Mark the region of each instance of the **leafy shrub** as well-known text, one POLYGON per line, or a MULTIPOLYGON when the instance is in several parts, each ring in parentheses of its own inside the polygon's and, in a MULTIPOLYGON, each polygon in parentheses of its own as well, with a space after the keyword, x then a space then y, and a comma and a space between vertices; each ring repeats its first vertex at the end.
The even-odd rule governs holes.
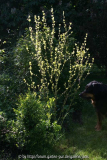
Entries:
MULTIPOLYGON (((94 59, 92 59, 92 63, 88 63, 89 61, 91 62, 90 55, 87 51, 86 45, 87 33, 85 38, 84 39, 84 43, 79 47, 75 42, 75 46, 74 44, 74 40, 72 36, 72 31, 71 29, 72 23, 69 23, 69 26, 66 25, 65 20, 64 11, 63 14, 63 23, 64 31, 62 34, 61 29, 61 24, 59 24, 59 29, 58 38, 56 41, 55 34, 55 22, 53 8, 51 10, 52 24, 52 28, 48 27, 46 20, 44 10, 43 13, 42 19, 38 16, 34 15, 35 26, 35 30, 31 27, 29 27, 30 36, 30 40, 35 47, 33 52, 30 52, 29 45, 26 44, 26 49, 29 54, 33 56, 38 67, 39 74, 35 74, 33 67, 32 60, 29 61, 30 83, 25 77, 24 81, 27 85, 29 89, 31 89, 35 90, 39 89, 40 96, 45 99, 48 99, 50 96, 50 92, 55 98, 55 107, 57 104, 60 96, 64 97, 63 98, 63 102, 61 111, 62 113, 69 97, 72 99, 72 103, 70 102, 68 111, 73 104, 73 100, 75 96, 75 92, 80 88, 80 82, 84 80, 85 78, 84 73, 87 72, 86 76, 87 75, 88 75, 91 67, 94 61, 94 59), (37 85, 37 81, 34 81, 34 77, 38 77, 39 76, 40 77, 40 81, 37 85)), ((29 22, 31 21, 30 16, 28 18, 29 22)))
MULTIPOLYGON (((55 24, 54 14, 53 9, 51 9, 52 27, 47 26, 44 10, 42 18, 34 16, 35 25, 35 29, 29 26, 29 31, 26 32, 26 36, 21 38, 18 42, 17 46, 14 50, 15 55, 14 59, 14 63, 16 70, 14 77, 14 85, 11 84, 10 89, 12 89, 19 84, 19 92, 17 89, 16 93, 17 93, 25 91, 25 86, 23 86, 23 80, 29 89, 37 92, 38 90, 41 98, 45 100, 49 100, 50 94, 55 98, 55 106, 57 106, 59 99, 59 97, 63 97, 62 106, 60 106, 62 113, 69 98, 74 99, 75 92, 80 88, 80 83, 84 78, 84 71, 88 72, 87 75, 89 74, 89 71, 94 61, 92 58, 92 63, 88 63, 90 59, 90 54, 87 54, 88 49, 84 46, 86 46, 87 33, 83 43, 79 48, 76 42, 74 46, 74 39, 72 36, 72 31, 71 29, 72 23, 69 23, 69 27, 66 26, 64 12, 63 13, 63 25, 59 24, 59 28, 58 39, 56 39, 55 24), (61 27, 65 28, 63 34, 61 31, 61 27)), ((56 120, 56 108, 54 107, 54 120, 56 120)), ((73 99, 69 106, 69 110, 73 103, 73 99)), ((29 22, 31 21, 30 16, 28 18, 29 22)), ((13 103, 12 106, 13 108, 13 103)))
POLYGON ((0 147, 2 143, 5 138, 5 137, 3 133, 4 131, 5 133, 7 129, 6 120, 7 120, 6 117, 5 113, 1 112, 0 113, 0 147))
POLYGON ((41 102, 41 101, 38 97, 37 99, 37 95, 35 92, 33 93, 30 92, 26 94, 26 96, 20 96, 20 100, 19 102, 18 109, 14 109, 15 113, 17 117, 16 121, 12 121, 11 123, 12 129, 13 132, 9 135, 8 133, 8 136, 7 134, 8 140, 10 136, 14 141, 16 144, 16 146, 23 149, 23 147, 30 151, 30 153, 41 153, 45 152, 46 154, 47 149, 48 149, 55 143, 59 136, 59 132, 61 128, 62 127, 55 122, 57 121, 51 122, 52 113, 51 112, 54 102, 54 98, 50 98, 48 102, 41 102))

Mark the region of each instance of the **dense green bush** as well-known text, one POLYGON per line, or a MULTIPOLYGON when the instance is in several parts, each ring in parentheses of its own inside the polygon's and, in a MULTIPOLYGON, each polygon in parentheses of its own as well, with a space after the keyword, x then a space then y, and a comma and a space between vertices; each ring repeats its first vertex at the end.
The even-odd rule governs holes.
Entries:
MULTIPOLYGON (((29 44, 26 44, 26 51, 34 58, 35 62, 37 65, 38 73, 40 74, 35 74, 34 67, 32 62, 32 58, 29 62, 30 82, 30 84, 27 78, 24 79, 24 81, 30 90, 39 90, 39 94, 41 98, 45 100, 49 98, 52 94, 55 99, 55 106, 57 106, 60 97, 63 97, 62 106, 60 106, 61 110, 62 113, 63 111, 65 106, 70 96, 71 100, 68 110, 70 110, 71 105, 72 106, 76 91, 80 88, 80 83, 85 79, 84 76, 84 72, 89 72, 85 74, 88 75, 91 67, 94 61, 94 59, 92 59, 92 63, 87 62, 91 62, 90 55, 87 51, 90 50, 85 47, 86 45, 87 33, 85 38, 84 39, 84 43, 79 47, 75 42, 75 46, 73 40, 71 27, 72 23, 70 22, 68 28, 65 22, 65 17, 63 11, 63 25, 64 31, 62 34, 61 29, 61 24, 59 24, 59 29, 58 38, 56 41, 55 34, 56 34, 55 27, 55 21, 53 9, 52 7, 51 9, 52 27, 49 27, 46 22, 46 18, 43 10, 43 15, 41 19, 40 16, 34 16, 35 28, 29 27, 30 37, 30 42, 34 45, 34 49, 31 53, 30 51, 29 44), (36 78, 38 79, 39 76, 39 82, 38 84, 36 78)), ((29 14, 28 20, 31 22, 31 19, 29 14)), ((57 112, 55 108, 54 108, 56 113, 54 114, 57 114, 57 112)), ((69 113, 65 113, 64 117, 69 113)), ((55 118, 56 121, 56 115, 54 118, 55 118)))
POLYGON ((6 117, 5 113, 1 112, 0 113, 0 145, 1 147, 2 143, 5 139, 5 137, 3 133, 6 132, 7 128, 6 121, 7 120, 6 117))
POLYGON ((7 138, 9 141, 10 137, 19 149, 23 149, 23 147, 27 149, 31 153, 46 153, 47 150, 55 144, 56 140, 58 140, 59 136, 59 131, 61 130, 61 126, 57 124, 57 122, 55 121, 51 122, 52 113, 51 111, 54 104, 54 99, 52 98, 50 98, 48 102, 41 102, 41 100, 37 97, 36 93, 30 93, 30 92, 25 95, 27 96, 20 96, 20 100, 17 109, 14 109, 16 116, 16 121, 11 121, 10 123, 12 127, 12 132, 9 134, 7 134, 7 138))

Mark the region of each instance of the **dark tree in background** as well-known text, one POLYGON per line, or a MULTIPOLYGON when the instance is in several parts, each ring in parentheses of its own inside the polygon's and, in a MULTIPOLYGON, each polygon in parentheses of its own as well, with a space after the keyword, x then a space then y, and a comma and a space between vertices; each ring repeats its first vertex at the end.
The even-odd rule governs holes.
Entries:
POLYGON ((91 55, 95 57, 95 62, 100 65, 99 66, 103 64, 107 69, 107 57, 106 55, 107 49, 107 1, 105 0, 87 0, 89 1, 75 0, 71 1, 67 0, 37 0, 39 1, 31 0, 21 0, 17 1, 11 0, 1 0, 0 11, 0 37, 2 46, 0 47, 5 48, 10 48, 18 39, 23 33, 24 35, 25 28, 28 28, 29 24, 27 20, 29 14, 30 16, 31 14, 32 20, 31 24, 33 27, 33 16, 36 15, 41 15, 43 10, 45 11, 48 25, 52 24, 51 23, 50 14, 50 10, 52 6, 54 9, 55 18, 56 24, 56 31, 58 30, 58 26, 57 24, 62 23, 62 12, 65 11, 66 23, 72 22, 73 23, 72 27, 73 27, 74 34, 73 34, 77 41, 82 42, 87 31, 88 33, 88 41, 87 46, 89 47, 91 55), (3 41, 7 41, 7 43, 3 45, 2 43, 3 41))
POLYGON ((107 20, 107 2, 105 1, 103 2, 102 0, 100 3, 100 1, 96 3, 95 2, 91 8, 90 6, 90 21, 88 26, 89 34, 89 43, 90 51, 94 56, 96 61, 94 61, 98 64, 99 63, 101 65, 105 65, 107 69, 107 22, 106 24, 107 20))

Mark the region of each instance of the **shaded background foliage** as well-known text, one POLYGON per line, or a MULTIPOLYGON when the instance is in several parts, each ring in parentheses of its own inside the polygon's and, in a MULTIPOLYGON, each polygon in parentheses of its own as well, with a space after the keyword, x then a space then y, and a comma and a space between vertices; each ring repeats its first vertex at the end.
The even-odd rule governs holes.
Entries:
MULTIPOLYGON (((50 12, 51 7, 55 8, 54 9, 55 18, 56 24, 56 30, 58 30, 58 24, 63 22, 62 21, 62 12, 65 11, 66 22, 67 24, 71 21, 73 24, 73 29, 75 38, 79 41, 82 42, 84 36, 87 31, 88 33, 88 44, 87 44, 90 49, 90 51, 97 60, 98 64, 107 66, 106 62, 107 58, 106 59, 107 43, 106 44, 107 36, 107 23, 105 23, 107 19, 107 2, 104 0, 103 1, 99 0, 90 0, 86 1, 76 0, 71 1, 67 0, 57 0, 59 1, 53 0, 41 0, 37 1, 33 0, 27 1, 29 0, 21 0, 17 1, 11 0, 10 1, 6 0, 5 1, 1 0, 0 11, 0 19, 1 25, 0 24, 1 45, 4 40, 8 42, 2 46, 2 48, 6 47, 7 49, 7 45, 10 49, 10 46, 14 44, 19 37, 23 34, 25 29, 29 26, 27 19, 29 14, 30 16, 31 14, 32 20, 34 15, 41 15, 43 9, 45 11, 48 25, 51 25, 50 12)), ((32 25, 34 25, 33 22, 32 25)))

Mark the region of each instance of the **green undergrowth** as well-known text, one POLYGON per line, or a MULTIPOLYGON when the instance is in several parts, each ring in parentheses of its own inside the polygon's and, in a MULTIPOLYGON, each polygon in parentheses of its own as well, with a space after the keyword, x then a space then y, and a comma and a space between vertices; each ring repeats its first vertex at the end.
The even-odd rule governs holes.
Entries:
MULTIPOLYGON (((101 131, 95 131, 95 129, 94 128, 97 122, 96 115, 94 112, 92 115, 84 115, 83 120, 83 125, 77 124, 71 124, 71 127, 69 132, 65 134, 65 135, 61 140, 61 141, 57 147, 56 146, 57 154, 60 155, 60 154, 63 156, 68 155, 69 158, 67 159, 71 159, 72 156, 79 156, 82 158, 75 158, 75 160, 77 159, 81 159, 98 160, 106 160, 107 158, 107 119, 103 120, 103 126, 101 131), (83 157, 85 156, 86 158, 83 157)), ((64 159, 66 158, 61 158, 64 159)), ((91 105, 90 106, 91 108, 91 105)))

